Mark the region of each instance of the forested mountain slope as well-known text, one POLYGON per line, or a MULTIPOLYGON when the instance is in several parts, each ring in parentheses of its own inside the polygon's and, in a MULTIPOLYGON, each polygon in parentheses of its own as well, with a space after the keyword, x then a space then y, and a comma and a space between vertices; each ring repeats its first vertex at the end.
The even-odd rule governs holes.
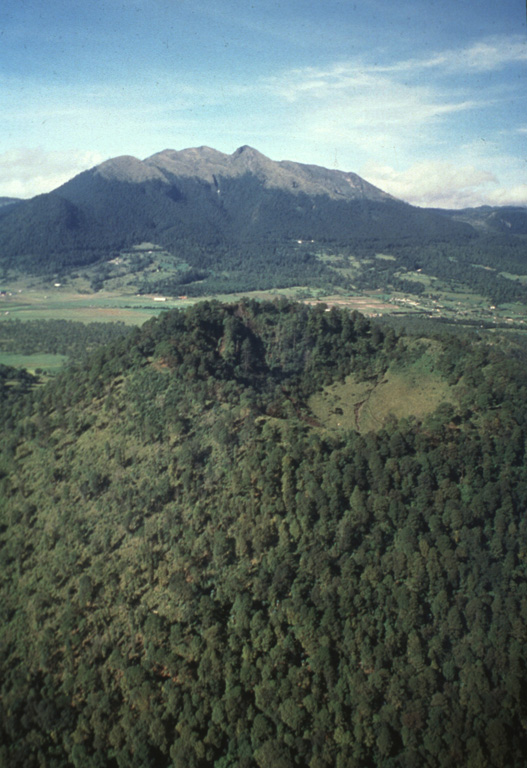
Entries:
POLYGON ((182 313, 166 313, 40 388, 21 387, 4 411, 1 463, 0 593, 1 765, 12 766, 226 767, 471 766, 523 767, 526 753, 527 471, 525 459, 527 383, 524 349, 511 343, 453 338, 415 339, 372 324, 360 315, 284 303, 200 304, 182 313), (392 373, 409 371, 426 373, 445 397, 418 418, 387 416, 369 432, 346 427, 346 400, 329 425, 308 404, 352 382, 382 388, 392 373))
POLYGON ((14 204, 14 203, 19 201, 20 200, 16 198, 6 197, 0 197, 0 207, 1 207, 14 204))
POLYGON ((263 280, 269 267, 288 271, 282 262, 293 259, 297 275, 317 276, 316 262, 305 264, 290 245, 298 239, 349 243, 383 239, 414 242, 461 239, 464 243, 475 232, 468 223, 454 221, 435 212, 418 209, 393 198, 354 174, 286 161, 276 163, 250 147, 241 147, 230 156, 204 147, 179 151, 165 150, 143 161, 127 156, 115 158, 80 174, 52 192, 0 210, 0 266, 36 273, 49 273, 111 259, 119 250, 144 242, 156 243, 194 267, 213 269, 238 264, 238 269, 249 271, 256 261, 263 280))

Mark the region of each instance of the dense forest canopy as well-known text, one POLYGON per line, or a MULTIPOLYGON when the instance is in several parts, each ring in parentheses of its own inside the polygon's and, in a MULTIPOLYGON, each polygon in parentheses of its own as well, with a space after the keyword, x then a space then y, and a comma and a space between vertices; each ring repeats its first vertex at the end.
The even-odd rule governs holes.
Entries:
POLYGON ((259 768, 381 766, 388 768, 524 766, 526 750, 527 492, 527 375, 525 348, 497 337, 409 336, 342 310, 244 301, 234 305, 203 303, 182 312, 169 312, 98 349, 42 387, 19 375, 14 392, 8 369, 0 372, 11 397, 5 399, 0 462, 0 598, 0 764, 10 766, 259 768), (344 392, 375 386, 380 393, 407 370, 415 371, 414 397, 424 380, 445 398, 420 416, 389 414, 371 430, 345 427, 346 407, 358 412, 364 404, 352 399, 326 424, 309 405, 339 385, 344 392))

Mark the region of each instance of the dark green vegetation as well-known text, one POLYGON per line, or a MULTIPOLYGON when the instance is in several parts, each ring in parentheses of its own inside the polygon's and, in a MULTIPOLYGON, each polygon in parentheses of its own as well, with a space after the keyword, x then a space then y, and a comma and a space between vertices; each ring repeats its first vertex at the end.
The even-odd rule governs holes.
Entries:
POLYGON ((482 206, 477 208, 472 208, 457 210, 435 209, 437 213, 454 218, 456 220, 470 224, 479 230, 494 233, 499 232, 507 234, 527 234, 527 211, 524 207, 504 206, 498 207, 482 206))
POLYGON ((428 214, 398 201, 353 200, 341 201, 324 196, 293 195, 277 189, 263 191, 251 176, 225 183, 222 199, 218 199, 215 188, 198 180, 178 180, 178 194, 161 182, 150 182, 146 185, 110 181, 85 174, 56 192, 4 209, 0 215, 0 263, 5 275, 25 273, 57 276, 62 281, 72 270, 97 265, 92 287, 99 290, 112 270, 110 262, 134 246, 145 241, 153 243, 169 252, 174 263, 173 274, 154 283, 150 280, 147 287, 163 293, 188 293, 191 285, 194 295, 226 291, 245 291, 266 288, 280 288, 298 284, 329 285, 335 284, 335 277, 316 256, 322 244, 366 243, 373 238, 371 252, 378 243, 389 241, 419 243, 424 240, 441 241, 457 238, 464 242, 471 233, 469 225, 455 223, 436 214, 428 214), (298 240, 307 241, 305 247, 298 248, 298 240))
POLYGON ((20 200, 16 198, 6 197, 0 197, 0 207, 11 205, 15 203, 20 201, 20 200))
POLYGON ((0 362, 0 406, 4 409, 7 405, 13 401, 19 400, 22 394, 28 394, 39 380, 25 369, 19 370, 12 366, 5 365, 0 362))
POLYGON ((9 319, 0 323, 0 366, 4 371, 5 380, 10 382, 10 389, 5 389, 4 396, 13 389, 14 379, 20 379, 21 385, 27 372, 38 376, 36 381, 41 382, 47 377, 56 373, 71 361, 79 362, 96 349, 123 335, 128 331, 122 322, 106 323, 92 323, 86 324, 76 321, 54 320, 32 320, 25 322, 9 319), (23 369, 16 373, 15 369, 23 369))
POLYGON ((527 276, 526 240, 522 238, 488 236, 474 239, 467 243, 423 243, 418 246, 393 246, 382 244, 383 253, 393 254, 394 260, 377 260, 373 269, 362 271, 356 282, 358 287, 377 287, 416 294, 423 294, 428 286, 424 278, 439 280, 459 290, 466 290, 488 297, 493 303, 516 302, 526 304, 526 289, 520 278, 527 276))
POLYGON ((236 305, 204 304, 151 321, 39 388, 21 380, 9 406, 4 404, 1 468, 1 765, 11 766, 230 768, 472 766, 524 767, 526 750, 527 492, 527 382, 525 349, 499 338, 409 337, 370 323, 361 315, 296 305, 243 302, 236 305), (427 413, 421 392, 417 418, 385 415, 371 431, 347 428, 346 386, 376 390, 400 381, 405 371, 422 372, 440 398, 427 413), (341 409, 327 424, 308 405, 319 397, 341 409))
POLYGON ((38 353, 42 353, 68 356, 72 361, 81 359, 98 347, 109 343, 113 340, 125 334, 127 329, 122 323, 88 323, 58 320, 38 320, 22 322, 15 320, 9 320, 0 323, 0 354, 7 353, 22 355, 34 355, 38 353))

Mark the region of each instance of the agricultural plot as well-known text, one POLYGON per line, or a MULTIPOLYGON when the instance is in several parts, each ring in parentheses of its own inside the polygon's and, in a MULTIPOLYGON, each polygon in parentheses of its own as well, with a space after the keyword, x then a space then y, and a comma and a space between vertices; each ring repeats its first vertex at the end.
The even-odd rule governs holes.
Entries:
POLYGON ((504 277, 511 280, 516 281, 524 285, 527 285, 527 275, 522 275, 514 274, 506 272, 500 272, 499 274, 503 277, 504 277))
POLYGON ((495 306, 485 297, 462 290, 450 290, 438 281, 426 293, 414 294, 409 292, 378 290, 341 290, 327 296, 322 289, 309 288, 305 286, 240 293, 225 293, 196 298, 183 298, 159 295, 154 293, 141 295, 118 290, 103 290, 96 292, 78 292, 68 286, 36 286, 19 280, 0 298, 0 322, 5 319, 55 319, 78 320, 85 322, 102 321, 121 321, 131 325, 140 325, 149 318, 169 309, 180 308, 207 298, 223 301, 235 301, 245 296, 259 300, 272 300, 279 297, 311 303, 324 302, 331 306, 347 307, 370 316, 397 315, 419 315, 431 318, 441 318, 462 323, 510 324, 519 329, 527 328, 527 307, 519 302, 495 306))
POLYGON ((0 304, 0 321, 14 319, 25 320, 48 319, 78 320, 83 322, 120 321, 130 325, 139 325, 149 318, 158 314, 162 309, 173 308, 176 302, 169 302, 168 305, 155 303, 152 297, 131 295, 115 291, 103 291, 95 293, 77 293, 66 287, 28 287, 18 288, 18 283, 14 290, 4 296, 0 304))
POLYGON ((361 433, 377 430, 385 426, 391 416, 397 419, 414 417, 420 420, 431 413, 443 402, 453 402, 453 394, 447 383, 430 374, 417 376, 397 373, 390 371, 380 382, 359 382, 350 377, 344 382, 335 384, 312 397, 309 402, 309 406, 315 417, 326 430, 333 431, 353 429, 361 433))
POLYGON ((5 353, 0 351, 0 364, 17 368, 22 368, 26 369, 33 374, 40 371, 44 371, 47 373, 56 373, 64 366, 68 358, 66 356, 58 354, 46 354, 46 353, 30 355, 26 355, 10 353, 5 353))

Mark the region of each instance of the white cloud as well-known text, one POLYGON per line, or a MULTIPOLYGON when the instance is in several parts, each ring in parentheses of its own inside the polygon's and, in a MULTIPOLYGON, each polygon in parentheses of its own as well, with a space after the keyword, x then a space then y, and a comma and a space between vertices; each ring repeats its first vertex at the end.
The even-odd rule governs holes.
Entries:
POLYGON ((503 83, 496 72, 507 65, 527 61, 527 46, 521 38, 488 38, 465 47, 383 66, 368 58, 356 58, 326 66, 291 69, 271 77, 255 79, 241 71, 226 79, 220 72, 205 78, 187 72, 179 78, 160 69, 126 81, 69 85, 0 77, 3 105, 0 139, 8 147, 13 137, 23 146, 41 145, 44 149, 16 150, 0 155, 0 195, 25 197, 53 189, 80 171, 110 156, 128 153, 142 158, 162 149, 208 144, 222 150, 249 142, 274 158, 316 163, 348 170, 375 169, 375 178, 364 176, 393 194, 421 205, 479 205, 486 198, 521 199, 523 191, 521 138, 527 130, 524 112, 516 121, 503 118, 516 95, 514 114, 518 115, 523 94, 518 95, 519 78, 503 83), (98 147, 99 152, 47 151, 78 146, 98 147), (468 73, 476 74, 493 70, 493 77, 477 77, 477 86, 468 73), (416 164, 416 157, 430 161, 416 164))
POLYGON ((486 197, 488 204, 502 206, 507 205, 527 207, 527 184, 519 184, 510 187, 491 190, 487 193, 486 197))
POLYGON ((484 38, 467 46, 383 66, 365 58, 336 63, 332 66, 292 70, 267 82, 267 89, 296 115, 296 132, 305 145, 315 149, 318 156, 332 157, 342 170, 356 170, 372 182, 394 195, 417 205, 460 208, 485 204, 527 204, 521 173, 526 161, 521 146, 512 144, 526 132, 525 120, 504 119, 506 114, 517 114, 522 97, 519 78, 502 80, 497 70, 527 61, 527 45, 521 37, 484 38), (480 77, 487 72, 494 76, 480 77))
POLYGON ((291 105, 290 111, 296 115, 299 134, 308 142, 332 146, 347 147, 349 157, 358 151, 365 156, 387 159, 401 152, 413 152, 416 146, 435 146, 445 140, 442 132, 444 124, 455 115, 481 109, 490 105, 483 94, 469 99, 466 94, 446 91, 430 82, 409 83, 393 73, 369 71, 358 62, 342 63, 323 69, 310 68, 290 71, 281 79, 268 80, 267 87, 274 97, 291 105))
POLYGON ((495 71, 512 64, 527 62, 527 43, 523 37, 517 36, 505 36, 503 37, 494 37, 475 42, 466 47, 437 53, 427 57, 404 60, 391 65, 376 67, 378 71, 393 72, 407 72, 431 69, 438 69, 447 74, 456 73, 462 73, 466 75, 471 73, 495 71))
POLYGON ((20 148, 11 150, 0 155, 0 196, 24 198, 51 191, 82 171, 92 167, 104 159, 100 153, 91 151, 46 151, 41 149, 20 148))
POLYGON ((504 37, 480 41, 473 44, 460 52, 456 61, 458 68, 464 69, 465 65, 470 69, 477 71, 490 71, 498 69, 510 64, 527 62, 527 43, 523 37, 504 37))
MULTIPOLYGON (((353 59, 322 68, 310 67, 291 70, 268 80, 266 86, 267 92, 296 111, 304 135, 319 141, 334 138, 364 151, 377 152, 381 149, 400 152, 405 147, 415 148, 417 142, 422 144, 421 151, 442 142, 452 143, 452 134, 447 138, 445 132, 454 122, 455 116, 470 112, 480 114, 499 103, 503 112, 514 88, 512 84, 507 91, 489 78, 488 84, 478 81, 477 90, 473 89, 468 74, 495 71, 509 64, 527 62, 527 44, 521 37, 487 38, 460 49, 436 53, 431 56, 398 62, 385 66, 363 59, 353 59), (442 75, 464 75, 452 81, 445 81, 442 75)), ((487 118, 481 117, 478 125, 484 128, 487 118)))
POLYGON ((370 163, 361 168, 361 173, 368 181, 399 198, 417 206, 428 207, 455 208, 474 207, 485 204, 494 205, 518 205, 527 206, 527 184, 502 185, 494 174, 471 165, 459 165, 438 161, 416 163, 401 172, 389 166, 370 163))

